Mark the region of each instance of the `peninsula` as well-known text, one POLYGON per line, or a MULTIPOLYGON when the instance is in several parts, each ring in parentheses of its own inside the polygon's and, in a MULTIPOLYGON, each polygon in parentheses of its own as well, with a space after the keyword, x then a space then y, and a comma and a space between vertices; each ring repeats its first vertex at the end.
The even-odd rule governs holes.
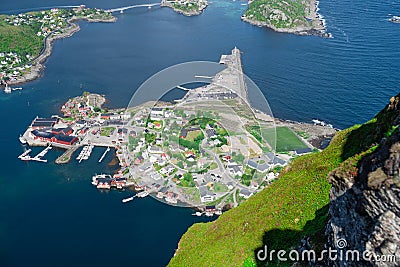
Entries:
POLYGON ((294 158, 300 155, 310 153, 324 146, 322 141, 331 136, 336 131, 329 127, 278 120, 246 104, 247 91, 245 83, 241 82, 243 75, 239 51, 236 47, 231 54, 222 56, 220 62, 227 67, 215 75, 209 85, 186 91, 186 95, 175 103, 153 101, 125 109, 107 110, 101 106, 105 101, 104 96, 87 93, 69 100, 61 107, 62 115, 49 118, 36 117, 20 139, 32 146, 46 146, 45 152, 34 157, 29 156, 29 150, 20 156, 21 160, 32 161, 43 161, 42 157, 52 146, 66 149, 65 153, 58 159, 56 163, 67 163, 78 149, 83 147, 77 158, 80 162, 89 158, 93 147, 105 147, 105 154, 110 148, 114 148, 121 168, 114 179, 110 174, 93 177, 92 184, 101 189, 109 189, 115 185, 121 188, 132 185, 170 204, 197 208, 209 215, 237 206, 251 196, 256 194, 276 180, 281 169, 294 158))
POLYGON ((273 29, 274 31, 281 32, 292 33, 300 35, 316 35, 326 37, 330 37, 330 34, 326 32, 325 22, 320 14, 318 14, 319 9, 318 6, 319 1, 313 0, 295 0, 291 1, 275 0, 254 0, 249 2, 248 8, 242 18, 242 20, 261 27, 264 26, 273 29))
POLYGON ((14 85, 24 83, 35 79, 40 76, 42 69, 44 68, 43 63, 51 54, 53 42, 57 39, 65 38, 80 30, 79 25, 73 22, 80 20, 86 20, 90 22, 115 22, 116 18, 109 12, 99 9, 86 8, 84 5, 71 9, 54 9, 15 15, 0 15, 0 85, 14 85))

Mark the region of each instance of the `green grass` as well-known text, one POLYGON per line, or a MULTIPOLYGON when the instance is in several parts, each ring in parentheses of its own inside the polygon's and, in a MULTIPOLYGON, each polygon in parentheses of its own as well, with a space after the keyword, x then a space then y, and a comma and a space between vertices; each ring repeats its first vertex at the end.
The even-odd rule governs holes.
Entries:
MULTIPOLYGON (((277 127, 276 130, 276 151, 279 152, 283 152, 290 151, 302 148, 307 148, 307 147, 289 128, 285 127, 277 127)), ((273 145, 275 141, 275 132, 273 128, 268 128, 270 129, 263 129, 262 131, 262 135, 263 137, 269 144, 273 145)))
MULTIPOLYGON (((371 121, 363 125, 357 125, 336 134, 328 148, 323 151, 296 158, 288 167, 281 171, 279 179, 259 193, 244 202, 238 207, 226 212, 215 221, 208 223, 198 223, 189 228, 180 241, 176 255, 171 260, 168 266, 222 266, 255 266, 255 252, 268 243, 268 249, 285 249, 296 248, 303 236, 310 236, 315 247, 321 249, 326 240, 324 233, 328 210, 330 185, 327 179, 328 174, 334 169, 338 172, 347 173, 357 171, 358 162, 373 151, 381 140, 392 127, 393 120, 397 115, 396 111, 382 111, 371 121)), ((273 263, 267 266, 291 266, 290 262, 273 263)))
POLYGON ((22 56, 21 60, 27 61, 26 56, 27 54, 35 56, 38 55, 42 48, 43 44, 43 38, 36 35, 37 32, 40 27, 40 24, 15 26, 8 23, 3 20, 9 16, 4 15, 0 15, 0 52, 15 52, 19 55, 22 56))
POLYGON ((100 135, 103 136, 108 136, 112 134, 110 133, 116 130, 116 128, 114 127, 105 127, 101 129, 101 131, 100 135))
POLYGON ((258 21, 267 23, 277 28, 294 28, 298 26, 311 26, 311 23, 304 18, 309 14, 309 8, 308 1, 300 0, 285 1, 279 0, 254 0, 249 6, 245 14, 247 18, 258 21), (277 16, 278 15, 272 11, 279 10, 281 14, 277 16))

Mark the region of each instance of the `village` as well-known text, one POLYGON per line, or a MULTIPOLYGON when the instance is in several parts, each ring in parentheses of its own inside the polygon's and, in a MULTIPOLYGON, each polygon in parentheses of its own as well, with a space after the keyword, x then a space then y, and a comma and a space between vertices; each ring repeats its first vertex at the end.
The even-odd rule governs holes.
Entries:
MULTIPOLYGON (((22 37, 16 44, 12 36, 3 36, 4 45, 0 46, 0 85, 11 83, 31 70, 33 61, 46 49, 45 39, 51 35, 55 37, 57 36, 70 35, 69 30, 71 26, 70 22, 81 19, 92 20, 110 20, 114 19, 110 13, 100 9, 90 8, 86 8, 85 5, 69 9, 65 9, 53 8, 48 10, 17 14, 18 15, 0 15, 0 24, 5 25, 11 33, 27 35, 32 35, 32 38, 26 40, 22 37)), ((10 93, 12 90, 6 90, 6 93, 10 93)))
MULTIPOLYGON (((41 155, 31 157, 29 149, 20 156, 21 160, 46 161, 41 158, 53 147, 67 149, 55 162, 60 164, 67 163, 75 158, 80 162, 89 159, 93 147, 104 147, 105 151, 99 163, 111 148, 115 149, 120 167, 119 173, 94 175, 91 181, 93 185, 101 190, 118 189, 129 187, 141 192, 142 197, 149 194, 169 204, 191 207, 195 207, 210 214, 214 214, 238 205, 270 184, 278 178, 280 170, 294 157, 311 152, 316 149, 304 139, 306 133, 295 132, 284 126, 275 127, 277 121, 268 115, 243 104, 243 100, 238 97, 239 91, 234 92, 212 84, 188 91, 186 95, 176 103, 158 101, 148 102, 141 105, 124 109, 108 110, 104 107, 105 97, 97 94, 85 93, 81 96, 69 99, 61 108, 62 116, 56 115, 50 118, 35 117, 26 131, 20 138, 21 142, 33 146, 42 146, 47 147, 41 155), (285 133, 283 145, 275 136, 280 132, 285 133)), ((226 81, 237 78, 228 69, 218 74, 215 78, 226 81)))

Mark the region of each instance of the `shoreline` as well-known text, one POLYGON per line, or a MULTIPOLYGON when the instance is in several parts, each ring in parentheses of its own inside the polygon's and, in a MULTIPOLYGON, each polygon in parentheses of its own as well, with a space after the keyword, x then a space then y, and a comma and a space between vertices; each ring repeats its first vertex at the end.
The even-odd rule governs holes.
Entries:
MULTIPOLYGON (((114 17, 111 19, 94 19, 88 18, 72 17, 71 19, 67 20, 68 26, 63 33, 55 35, 51 34, 45 38, 43 44, 43 48, 39 55, 34 59, 30 62, 26 63, 32 65, 31 70, 15 80, 11 80, 7 82, 8 86, 21 85, 35 80, 41 77, 43 71, 45 67, 44 63, 51 55, 53 47, 54 42, 57 40, 71 37, 72 35, 80 30, 80 26, 74 22, 82 20, 91 23, 98 22, 109 23, 116 22, 118 18, 114 17)), ((5 84, 0 84, 1 88, 5 87, 5 84)))
POLYGON ((304 36, 317 36, 327 38, 332 38, 331 34, 326 32, 326 21, 322 15, 318 13, 320 9, 318 0, 312 0, 310 5, 311 11, 309 15, 312 20, 312 23, 318 23, 317 25, 313 25, 309 27, 300 26, 293 28, 277 28, 271 24, 266 21, 265 22, 252 19, 248 18, 244 13, 241 18, 241 20, 255 26, 262 27, 266 27, 276 32, 294 34, 304 36))

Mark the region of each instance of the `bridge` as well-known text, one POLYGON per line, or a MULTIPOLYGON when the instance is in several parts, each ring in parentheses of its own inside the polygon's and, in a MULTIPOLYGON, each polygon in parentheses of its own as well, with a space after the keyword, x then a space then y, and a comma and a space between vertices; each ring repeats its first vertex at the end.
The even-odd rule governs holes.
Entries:
POLYGON ((111 13, 115 12, 119 12, 122 13, 126 10, 134 8, 142 7, 146 7, 150 8, 154 6, 158 6, 162 4, 160 3, 152 3, 148 4, 141 4, 128 6, 117 8, 107 10, 107 12, 111 12, 111 13))

